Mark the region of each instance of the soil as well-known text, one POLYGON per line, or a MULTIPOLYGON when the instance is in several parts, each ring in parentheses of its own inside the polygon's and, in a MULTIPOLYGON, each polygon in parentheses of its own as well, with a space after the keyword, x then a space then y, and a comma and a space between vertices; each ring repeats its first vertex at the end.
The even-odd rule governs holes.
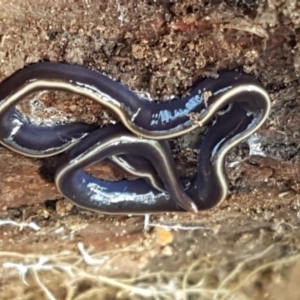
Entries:
MULTIPOLYGON (((198 78, 214 76, 221 70, 242 70, 259 78, 270 94, 272 101, 271 115, 261 129, 249 139, 230 152, 226 166, 230 184, 230 194, 219 207, 194 215, 187 213, 144 216, 110 216, 78 208, 58 193, 53 182, 53 167, 55 159, 39 159, 27 158, 0 146, 0 199, 1 203, 0 224, 0 299, 49 299, 53 300, 114 299, 271 299, 300 299, 300 289, 297 279, 300 275, 299 227, 300 187, 300 125, 298 121, 300 116, 300 4, 295 0, 184 0, 180 1, 96 0, 26 0, 0 1, 0 81, 28 64, 44 60, 64 62, 81 65, 100 71, 123 83, 132 89, 166 101, 173 95, 182 95, 198 78)), ((93 102, 75 95, 57 92, 44 92, 23 102, 17 107, 26 117, 35 122, 82 122, 104 124, 114 122, 116 117, 93 102)), ((179 174, 184 175, 195 172, 196 164, 194 141, 204 129, 185 137, 174 139, 171 143, 179 174)), ((91 173, 108 180, 118 180, 127 175, 106 164, 97 164, 90 169, 91 173)))

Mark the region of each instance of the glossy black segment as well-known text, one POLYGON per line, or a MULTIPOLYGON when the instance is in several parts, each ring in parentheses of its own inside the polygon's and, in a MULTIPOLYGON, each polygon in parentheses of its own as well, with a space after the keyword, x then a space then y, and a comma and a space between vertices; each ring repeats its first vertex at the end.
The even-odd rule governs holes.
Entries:
MULTIPOLYGON (((226 114, 219 116, 214 124, 208 129, 201 142, 200 153, 199 151, 197 174, 186 192, 196 203, 199 210, 212 208, 218 204, 219 199, 223 197, 224 190, 223 183, 220 179, 220 172, 225 175, 225 156, 220 163, 218 161, 220 150, 231 140, 246 130, 253 121, 255 116, 250 114, 237 103, 234 103, 227 112, 226 114)), ((225 183, 227 186, 227 178, 224 177, 225 183)))
POLYGON ((142 177, 154 188, 159 191, 165 191, 165 188, 158 174, 155 169, 152 165, 150 161, 139 155, 134 156, 129 154, 125 155, 115 156, 109 158, 110 163, 116 167, 134 176, 142 177))
POLYGON ((194 212, 195 204, 185 193, 181 183, 176 175, 176 170, 167 141, 154 141, 136 137, 121 125, 116 125, 100 129, 92 133, 84 139, 67 154, 68 162, 59 168, 56 175, 56 183, 61 193, 69 198, 72 194, 72 200, 76 203, 82 200, 83 194, 87 195, 85 199, 86 203, 93 193, 93 198, 98 197, 98 206, 100 206, 102 196, 105 202, 115 202, 118 198, 118 203, 123 207, 128 207, 124 204, 131 199, 136 199, 132 203, 130 211, 127 210, 123 213, 138 213, 148 206, 147 211, 150 211, 152 205, 157 206, 156 201, 160 201, 164 196, 166 200, 171 199, 182 206, 186 210, 194 212), (104 160, 113 155, 123 155, 127 153, 134 156, 140 156, 150 161, 162 180, 166 189, 169 194, 162 192, 158 192, 145 182, 143 185, 139 179, 135 184, 133 181, 122 180, 113 184, 99 179, 93 179, 91 185, 87 179, 92 177, 82 173, 82 169, 90 165, 104 160), (108 190, 107 186, 116 187, 108 190), (84 194, 83 187, 84 185, 86 189, 84 194), (79 200, 76 196, 81 195, 79 200), (78 177, 78 172, 82 175, 78 177), (138 205, 141 204, 143 208, 138 205))
POLYGON ((24 155, 35 157, 49 157, 64 152, 54 179, 60 192, 76 204, 83 207, 109 213, 144 213, 187 210, 193 212, 214 207, 224 200, 228 191, 227 179, 224 164, 228 151, 259 129, 268 116, 270 109, 270 98, 260 82, 250 75, 232 71, 220 72, 218 78, 209 78, 196 82, 185 97, 173 99, 169 101, 147 101, 122 84, 106 76, 83 67, 58 63, 43 62, 31 65, 14 73, 0 84, 0 143, 12 150, 24 155), (15 106, 25 97, 34 92, 44 90, 66 91, 86 97, 110 109, 121 120, 119 124, 100 129, 86 124, 73 124, 44 126, 31 124, 15 111, 15 106), (177 175, 175 165, 167 139, 180 136, 199 126, 203 126, 210 122, 218 114, 217 118, 207 131, 200 144, 197 174, 193 181, 184 183, 186 191, 177 175), (107 159, 120 168, 134 175, 144 178, 133 181, 108 182, 92 177, 83 171, 83 167, 107 159), (190 113, 197 113, 191 121, 190 113))
MULTIPOLYGON (((146 213, 182 211, 181 207, 175 206, 171 199, 178 203, 181 200, 176 198, 181 192, 174 193, 174 189, 177 185, 165 183, 166 189, 169 193, 158 192, 143 180, 131 181, 123 180, 116 183, 107 182, 93 177, 83 172, 83 168, 106 158, 111 154, 115 155, 143 153, 145 158, 150 160, 156 167, 158 173, 163 179, 163 175, 169 173, 165 170, 171 166, 153 159, 155 153, 148 147, 147 143, 139 142, 140 139, 135 137, 120 127, 120 134, 116 136, 113 126, 91 134, 76 146, 67 154, 71 164, 67 163, 60 168, 56 176, 59 189, 62 194, 80 206, 84 203, 91 209, 100 210, 107 213, 146 213), (131 137, 132 141, 124 143, 124 137, 131 137), (102 145, 108 143, 107 147, 102 145)), ((198 164, 197 175, 190 184, 186 192, 193 200, 199 210, 208 209, 217 205, 224 192, 216 166, 216 162, 219 151, 228 141, 244 131, 253 121, 254 116, 249 114, 238 104, 233 104, 226 114, 220 116, 207 132, 202 141, 198 164)), ((221 164, 221 171, 225 172, 223 159, 221 164)))
POLYGON ((3 118, 0 119, 0 139, 5 140, 22 151, 42 151, 46 152, 52 149, 58 149, 70 142, 74 142, 79 139, 80 139, 89 133, 99 128, 99 126, 82 123, 78 123, 61 125, 54 125, 50 126, 42 125, 36 125, 29 122, 14 109, 10 108, 6 113, 3 118))

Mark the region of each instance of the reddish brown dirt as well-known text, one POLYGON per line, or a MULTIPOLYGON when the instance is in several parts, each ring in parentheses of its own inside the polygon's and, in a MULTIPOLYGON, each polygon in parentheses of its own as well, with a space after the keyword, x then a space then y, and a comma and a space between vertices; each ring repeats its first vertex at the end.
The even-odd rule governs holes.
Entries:
MULTIPOLYGON (((56 161, 27 158, 0 147, 0 198, 2 211, 0 215, 0 299, 142 299, 146 295, 153 299, 300 299, 300 290, 296 280, 299 276, 299 184, 300 162, 299 157, 300 107, 299 103, 300 41, 300 8, 296 0, 270 0, 263 2, 255 0, 165 1, 85 0, 70 1, 16 0, 10 1, 0 0, 0 80, 27 64, 43 60, 60 61, 81 65, 104 72, 135 90, 147 92, 154 98, 182 94, 200 76, 213 76, 221 69, 240 69, 259 77, 272 97, 272 112, 267 122, 249 143, 245 142, 232 151, 228 158, 227 169, 230 180, 230 195, 221 206, 195 216, 188 214, 165 214, 152 216, 148 230, 144 231, 144 217, 107 216, 77 208, 59 195, 55 188, 51 169, 56 161), (77 248, 82 242, 88 253, 107 259, 94 265, 83 262, 77 248), (26 285, 17 271, 23 270, 27 266, 26 285), (27 226, 32 221, 41 228, 37 231, 27 226), (10 263, 22 263, 23 269, 18 268, 10 263), (170 232, 160 225, 174 226, 170 232), (7 219, 16 222, 6 224, 7 219)), ((35 111, 25 102, 18 107, 28 118, 43 120, 51 118, 67 122, 109 123, 114 117, 93 102, 76 96, 63 93, 46 93, 40 96, 41 104, 35 111)), ((172 143, 173 151, 180 174, 192 173, 196 168, 192 145, 187 149, 186 138, 179 138, 172 143)), ((107 165, 96 165, 90 171, 109 180, 118 180, 125 175, 107 165)))

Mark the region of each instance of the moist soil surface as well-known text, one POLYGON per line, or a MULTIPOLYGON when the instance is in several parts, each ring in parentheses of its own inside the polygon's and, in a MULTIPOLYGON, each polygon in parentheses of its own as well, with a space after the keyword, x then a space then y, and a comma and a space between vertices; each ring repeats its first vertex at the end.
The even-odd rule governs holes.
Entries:
MULTIPOLYGON (((41 61, 56 61, 85 66, 108 75, 129 87, 154 99, 166 101, 175 95, 182 95, 201 77, 214 77, 222 70, 241 70, 257 77, 269 92, 272 102, 271 116, 258 132, 229 152, 226 165, 230 189, 227 199, 216 208, 193 215, 189 213, 169 213, 146 216, 129 216, 107 215, 78 208, 59 194, 53 181, 56 158, 42 159, 28 158, 0 146, 0 199, 1 203, 0 224, 0 299, 49 299, 53 300, 114 299, 242 299, 300 299, 298 279, 300 275, 299 227, 300 159, 299 151, 300 137, 300 85, 300 4, 295 0, 199 0, 195 1, 81 0, 74 1, 14 0, 0 0, 0 81, 29 64, 41 61)), ((18 105, 18 110, 32 122, 40 124, 83 122, 91 124, 113 124, 117 119, 111 113, 90 100, 69 93, 44 91, 30 96, 18 105)), ((206 128, 200 128, 194 132, 170 141, 178 173, 182 176, 195 174, 197 164, 197 142, 206 128)), ((89 168, 90 173, 105 180, 116 181, 129 176, 103 162, 89 168)))

